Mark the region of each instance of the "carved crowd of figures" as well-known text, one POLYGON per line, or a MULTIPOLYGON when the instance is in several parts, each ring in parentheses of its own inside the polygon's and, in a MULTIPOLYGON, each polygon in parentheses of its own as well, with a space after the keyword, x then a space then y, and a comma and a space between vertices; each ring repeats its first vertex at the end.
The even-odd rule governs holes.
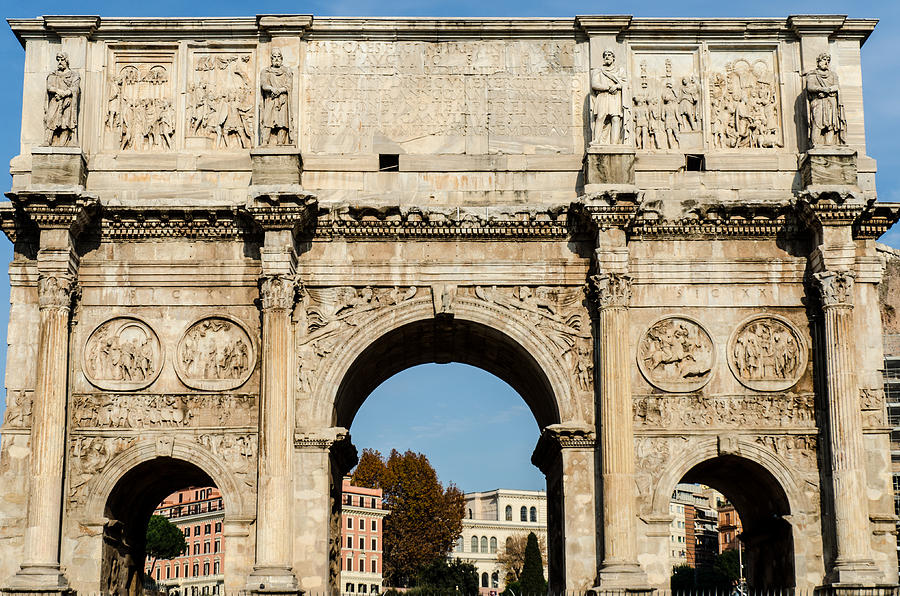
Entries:
POLYGON ((649 77, 646 62, 641 62, 639 88, 635 90, 632 97, 635 145, 639 150, 680 149, 682 132, 692 132, 701 130, 700 88, 694 76, 674 76, 670 59, 665 60, 665 74, 658 77, 649 77))
POLYGON ((204 380, 233 380, 242 379, 252 369, 251 350, 250 343, 243 330, 227 319, 210 318, 199 322, 190 328, 180 344, 178 355, 181 370, 188 378, 204 380))
POLYGON ((642 396, 634 399, 634 416, 636 424, 645 427, 674 427, 701 426, 715 428, 777 426, 801 426, 814 424, 814 394, 789 394, 784 395, 724 396, 702 396, 695 394, 686 395, 642 396))
POLYGON ((170 74, 165 65, 157 64, 151 66, 141 65, 125 65, 109 82, 108 106, 105 123, 107 128, 117 141, 120 150, 137 150, 172 149, 175 130, 175 110, 170 81, 170 74))
POLYGON ((116 381, 143 381, 154 376, 159 367, 158 356, 154 338, 137 326, 131 326, 113 331, 111 325, 107 324, 100 328, 89 343, 86 358, 88 371, 95 378, 116 381), (138 333, 127 333, 135 328, 138 333))
POLYGON ((75 426, 84 427, 115 428, 175 427, 188 425, 195 414, 194 406, 186 396, 176 395, 119 395, 114 394, 98 396, 87 395, 77 396, 73 401, 75 426))
POLYGON ((752 63, 747 60, 741 59, 726 63, 724 72, 712 73, 710 85, 711 129, 712 147, 717 148, 769 148, 781 146, 776 83, 774 75, 765 60, 757 60, 752 63))
POLYGON ((786 325, 774 319, 760 319, 752 322, 744 327, 735 338, 732 355, 739 377, 750 380, 790 379, 794 377, 800 364, 797 342, 792 332, 786 325))
POLYGON ((189 87, 187 103, 187 135, 214 139, 216 149, 239 146, 244 149, 250 147, 253 134, 254 93, 250 66, 251 54, 237 54, 209 55, 198 57, 194 68, 195 80, 189 87))

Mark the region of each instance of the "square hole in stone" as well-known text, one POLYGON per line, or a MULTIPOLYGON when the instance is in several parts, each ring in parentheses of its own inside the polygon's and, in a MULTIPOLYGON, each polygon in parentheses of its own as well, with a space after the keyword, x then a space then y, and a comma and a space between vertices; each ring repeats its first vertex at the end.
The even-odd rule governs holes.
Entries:
POLYGON ((399 154, 379 154, 379 171, 399 171, 399 154))

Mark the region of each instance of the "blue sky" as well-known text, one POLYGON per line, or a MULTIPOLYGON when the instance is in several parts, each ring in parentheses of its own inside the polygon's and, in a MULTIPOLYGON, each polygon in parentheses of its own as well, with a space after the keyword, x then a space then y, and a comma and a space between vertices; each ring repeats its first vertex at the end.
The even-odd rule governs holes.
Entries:
MULTIPOLYGON (((240 2, 229 0, 187 2, 166 0, 134 4, 99 0, 14 2, 2 0, 0 14, 6 17, 33 17, 46 14, 95 14, 103 16, 230 16, 263 13, 310 13, 316 15, 362 16, 567 17, 582 14, 631 14, 644 17, 782 17, 792 14, 848 14, 853 17, 874 17, 882 20, 862 50, 868 153, 878 161, 878 187, 880 200, 900 202, 900 77, 897 66, 900 49, 900 1, 856 2, 825 0, 796 1, 712 2, 698 0, 629 2, 619 0, 538 2, 526 0, 458 0, 453 2, 350 0, 303 2, 274 1, 240 2)), ((539 431, 525 404, 509 386, 486 372, 460 364, 418 366, 399 374, 382 384, 365 403, 351 430, 356 444, 389 451, 391 447, 419 450, 429 455, 443 481, 453 481, 464 490, 487 490, 498 487, 542 489, 544 477, 528 462, 539 431)), ((8 115, 6 125, 0 128, 0 159, 5 165, 18 151, 24 52, 10 31, 0 25, 0 113, 8 115)), ((6 276, 0 282, 0 329, 7 329, 9 289, 6 276)), ((12 255, 10 243, 0 238, 0 267, 5 268, 12 255)), ((900 249, 900 227, 889 232, 882 241, 900 249)), ((11 183, 6 165, 0 168, 0 190, 10 189, 11 183)), ((0 342, 0 367, 5 363, 5 342, 0 342)), ((0 395, 0 411, 4 407, 5 390, 0 395)))

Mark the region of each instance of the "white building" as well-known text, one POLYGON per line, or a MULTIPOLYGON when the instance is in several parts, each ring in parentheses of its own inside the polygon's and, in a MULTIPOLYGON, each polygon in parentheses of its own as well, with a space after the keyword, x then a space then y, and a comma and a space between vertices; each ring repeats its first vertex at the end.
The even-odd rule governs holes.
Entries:
MULTIPOLYGON (((451 556, 474 564, 478 572, 480 592, 486 595, 497 594, 505 588, 504 576, 497 559, 498 555, 504 550, 507 540, 517 535, 533 532, 546 543, 547 535, 547 516, 546 493, 542 491, 498 489, 492 491, 466 493, 466 513, 463 520, 462 535, 451 556)), ((544 573, 547 578, 546 557, 544 561, 544 573)))

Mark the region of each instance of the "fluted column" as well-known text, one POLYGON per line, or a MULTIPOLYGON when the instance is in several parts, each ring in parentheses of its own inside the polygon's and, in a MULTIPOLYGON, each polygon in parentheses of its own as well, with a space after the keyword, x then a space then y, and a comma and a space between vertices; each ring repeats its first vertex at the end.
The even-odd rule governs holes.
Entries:
POLYGON ((24 558, 19 572, 12 579, 6 591, 35 590, 51 592, 68 590, 68 583, 60 568, 59 560, 65 453, 69 327, 70 308, 75 277, 70 270, 51 270, 40 273, 38 281, 39 313, 39 329, 37 341, 37 370, 30 441, 30 479, 24 540, 24 558))
POLYGON ((833 570, 833 583, 859 583, 878 579, 871 552, 871 533, 869 525, 863 450, 863 437, 858 385, 855 373, 853 349, 853 308, 854 274, 847 271, 827 271, 815 274, 824 313, 824 337, 826 386, 828 407, 828 433, 830 445, 836 555, 833 570))
POLYGON ((630 332, 628 306, 631 296, 631 277, 623 274, 607 273, 590 276, 589 288, 596 314, 597 383, 599 392, 599 421, 603 530, 603 558, 599 575, 600 589, 637 588, 642 579, 637 557, 635 518, 633 415, 630 377, 632 366, 629 356, 629 338, 630 332))
POLYGON ((271 275, 263 275, 260 280, 260 296, 262 311, 262 376, 260 397, 256 565, 250 577, 249 588, 255 591, 278 592, 297 592, 297 581, 292 571, 292 468, 294 411, 291 387, 292 355, 291 311, 296 293, 296 281, 294 275, 278 273, 271 275))

